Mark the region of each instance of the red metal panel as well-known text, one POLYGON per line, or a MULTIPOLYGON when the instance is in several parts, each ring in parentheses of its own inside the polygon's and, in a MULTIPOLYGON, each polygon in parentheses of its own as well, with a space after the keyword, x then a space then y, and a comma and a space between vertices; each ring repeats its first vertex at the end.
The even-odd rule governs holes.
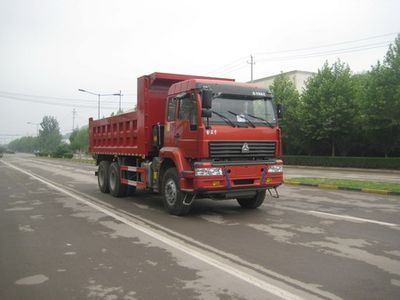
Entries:
MULTIPOLYGON (((165 106, 169 88, 176 83, 192 79, 234 81, 231 79, 215 78, 202 76, 186 75, 163 73, 153 73, 139 78, 138 77, 137 94, 137 112, 131 112, 98 120, 89 119, 89 152, 97 154, 126 155, 147 156, 151 150, 152 144, 152 126, 158 123, 165 124, 165 106)), ((186 88, 196 83, 190 81, 185 84, 186 88)))
POLYGON ((90 152, 94 153, 115 154, 135 154, 139 155, 142 154, 138 146, 137 127, 137 112, 131 112, 94 121, 93 119, 89 119, 90 152))

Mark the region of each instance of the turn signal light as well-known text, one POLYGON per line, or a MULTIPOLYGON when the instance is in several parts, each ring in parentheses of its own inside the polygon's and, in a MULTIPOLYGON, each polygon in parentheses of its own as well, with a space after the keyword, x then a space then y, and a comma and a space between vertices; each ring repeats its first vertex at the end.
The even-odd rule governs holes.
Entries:
POLYGON ((212 181, 212 185, 214 186, 218 186, 222 185, 221 181, 217 181, 219 180, 215 181, 212 181))

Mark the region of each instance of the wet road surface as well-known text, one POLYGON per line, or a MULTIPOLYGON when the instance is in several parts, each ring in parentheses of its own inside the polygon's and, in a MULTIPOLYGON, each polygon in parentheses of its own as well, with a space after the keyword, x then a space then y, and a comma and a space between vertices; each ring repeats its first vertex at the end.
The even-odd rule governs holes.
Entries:
POLYGON ((95 166, 66 161, 50 160, 18 155, 7 155, 0 164, 0 299, 254 299, 400 299, 400 197, 293 186, 280 187, 281 199, 269 198, 260 209, 252 211, 241 209, 235 200, 221 201, 197 200, 189 216, 177 217, 165 214, 159 195, 140 192, 131 197, 117 199, 98 191, 95 166))

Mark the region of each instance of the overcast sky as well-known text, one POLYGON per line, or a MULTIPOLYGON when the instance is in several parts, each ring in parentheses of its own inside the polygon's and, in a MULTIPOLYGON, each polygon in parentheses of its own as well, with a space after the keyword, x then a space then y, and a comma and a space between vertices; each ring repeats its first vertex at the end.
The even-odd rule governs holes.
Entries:
MULTIPOLYGON (((354 72, 369 70, 371 66, 384 57, 388 45, 400 30, 400 1, 350 1, 283 1, 207 1, 153 1, 47 0, 0 0, 0 144, 6 140, 5 134, 36 135, 36 127, 26 122, 39 123, 44 115, 53 115, 58 119, 63 134, 72 129, 72 110, 76 108, 77 114, 75 125, 85 125, 89 116, 97 117, 97 97, 79 92, 79 88, 101 93, 116 93, 122 90, 123 109, 132 108, 136 101, 136 77, 157 71, 163 72, 231 77, 241 81, 250 81, 250 65, 246 63, 253 53, 255 61, 254 79, 293 70, 317 71, 326 60, 333 62, 338 58, 348 63, 354 72)), ((118 97, 102 97, 102 114, 107 116, 118 109, 118 97)))

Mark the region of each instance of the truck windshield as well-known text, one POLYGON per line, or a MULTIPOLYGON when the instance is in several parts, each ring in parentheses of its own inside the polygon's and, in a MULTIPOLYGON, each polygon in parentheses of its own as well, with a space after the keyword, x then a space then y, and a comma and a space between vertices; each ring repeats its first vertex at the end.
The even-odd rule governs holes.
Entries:
POLYGON ((276 126, 276 118, 274 108, 271 99, 249 97, 241 95, 221 95, 212 100, 212 110, 218 114, 214 114, 212 116, 209 120, 211 124, 220 124, 227 123, 218 116, 220 113, 233 123, 239 126, 269 126, 271 127, 276 126))

